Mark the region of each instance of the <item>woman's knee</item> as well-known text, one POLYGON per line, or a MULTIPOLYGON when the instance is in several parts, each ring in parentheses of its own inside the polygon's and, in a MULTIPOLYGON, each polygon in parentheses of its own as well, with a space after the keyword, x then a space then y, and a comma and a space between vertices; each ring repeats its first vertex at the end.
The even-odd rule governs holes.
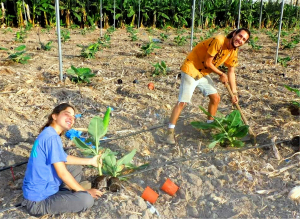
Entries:
POLYGON ((94 198, 87 192, 78 192, 81 194, 79 194, 81 201, 81 202, 83 205, 83 211, 84 211, 90 208, 94 205, 94 198))

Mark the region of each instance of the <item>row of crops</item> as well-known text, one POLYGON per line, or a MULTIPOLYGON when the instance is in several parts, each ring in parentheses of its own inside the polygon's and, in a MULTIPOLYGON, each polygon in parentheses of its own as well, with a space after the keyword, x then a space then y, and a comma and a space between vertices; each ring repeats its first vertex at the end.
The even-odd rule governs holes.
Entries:
MULTIPOLYGON (((187 27, 191 26, 193 0, 155 0, 151 1, 147 0, 59 0, 60 8, 61 26, 70 27, 81 27, 98 25, 101 17, 100 10, 102 11, 104 27, 115 24, 118 28, 126 25, 147 26, 157 27, 161 28, 165 26, 180 27, 186 26, 187 27), (140 13, 140 22, 138 25, 138 19, 140 13)), ((45 27, 50 26, 55 26, 55 0, 1 0, 0 25, 12 26, 37 25, 45 27)), ((195 24, 204 28, 219 26, 220 27, 236 27, 238 14, 239 0, 196 0, 196 5, 195 24)), ((246 0, 242 0, 241 7, 241 16, 240 25, 249 28, 259 26, 260 13, 261 9, 261 1, 246 0)), ((278 27, 280 16, 281 1, 269 1, 263 1, 262 14, 262 27, 269 28, 273 28, 278 27)), ((300 9, 298 1, 294 3, 290 1, 284 7, 283 24, 283 28, 294 28, 300 26, 300 9)))

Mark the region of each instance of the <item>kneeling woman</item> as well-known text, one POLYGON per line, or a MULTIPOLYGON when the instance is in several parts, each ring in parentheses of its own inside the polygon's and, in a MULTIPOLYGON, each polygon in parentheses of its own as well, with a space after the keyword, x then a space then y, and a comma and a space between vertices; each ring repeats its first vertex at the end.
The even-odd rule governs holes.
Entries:
POLYGON ((64 132, 70 129, 73 125, 75 120, 73 107, 67 103, 63 103, 54 108, 53 112, 49 115, 47 123, 41 128, 41 132, 35 141, 30 155, 23 183, 23 192, 25 200, 22 203, 27 209, 30 214, 36 216, 41 216, 47 214, 57 214, 69 212, 79 212, 84 211, 93 206, 94 202, 94 198, 98 198, 102 195, 101 191, 94 189, 85 190, 79 183, 82 175, 82 165, 92 165, 97 167, 99 156, 91 158, 83 158, 67 155, 64 151, 60 135, 64 132))

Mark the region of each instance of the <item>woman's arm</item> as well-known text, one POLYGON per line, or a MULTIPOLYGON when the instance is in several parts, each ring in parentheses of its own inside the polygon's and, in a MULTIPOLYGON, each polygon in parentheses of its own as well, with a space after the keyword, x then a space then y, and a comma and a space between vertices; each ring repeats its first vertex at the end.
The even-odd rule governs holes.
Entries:
POLYGON ((100 156, 100 155, 95 156, 92 158, 81 158, 69 155, 67 157, 67 162, 65 164, 71 165, 69 164, 78 165, 91 165, 97 167, 98 167, 99 163, 98 164, 100 156))
POLYGON ((86 190, 80 185, 66 168, 66 166, 64 162, 58 162, 53 164, 58 176, 70 189, 71 190, 78 192, 79 191, 86 191, 94 198, 96 198, 101 197, 102 193, 100 190, 94 189, 90 189, 86 190))

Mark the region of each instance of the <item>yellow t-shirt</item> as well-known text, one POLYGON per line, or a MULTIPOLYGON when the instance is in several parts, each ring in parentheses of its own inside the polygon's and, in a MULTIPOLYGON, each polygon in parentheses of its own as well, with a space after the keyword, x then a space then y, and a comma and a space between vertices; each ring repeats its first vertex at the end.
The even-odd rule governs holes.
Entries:
POLYGON ((227 39, 225 36, 219 35, 214 37, 213 37, 199 43, 197 45, 189 54, 181 67, 181 70, 192 77, 198 80, 202 77, 211 73, 211 70, 204 65, 205 57, 207 53, 212 56, 214 56, 213 62, 214 66, 218 67, 219 66, 224 63, 226 67, 234 67, 238 65, 238 54, 237 56, 238 49, 228 49, 227 44, 230 39, 227 39))

